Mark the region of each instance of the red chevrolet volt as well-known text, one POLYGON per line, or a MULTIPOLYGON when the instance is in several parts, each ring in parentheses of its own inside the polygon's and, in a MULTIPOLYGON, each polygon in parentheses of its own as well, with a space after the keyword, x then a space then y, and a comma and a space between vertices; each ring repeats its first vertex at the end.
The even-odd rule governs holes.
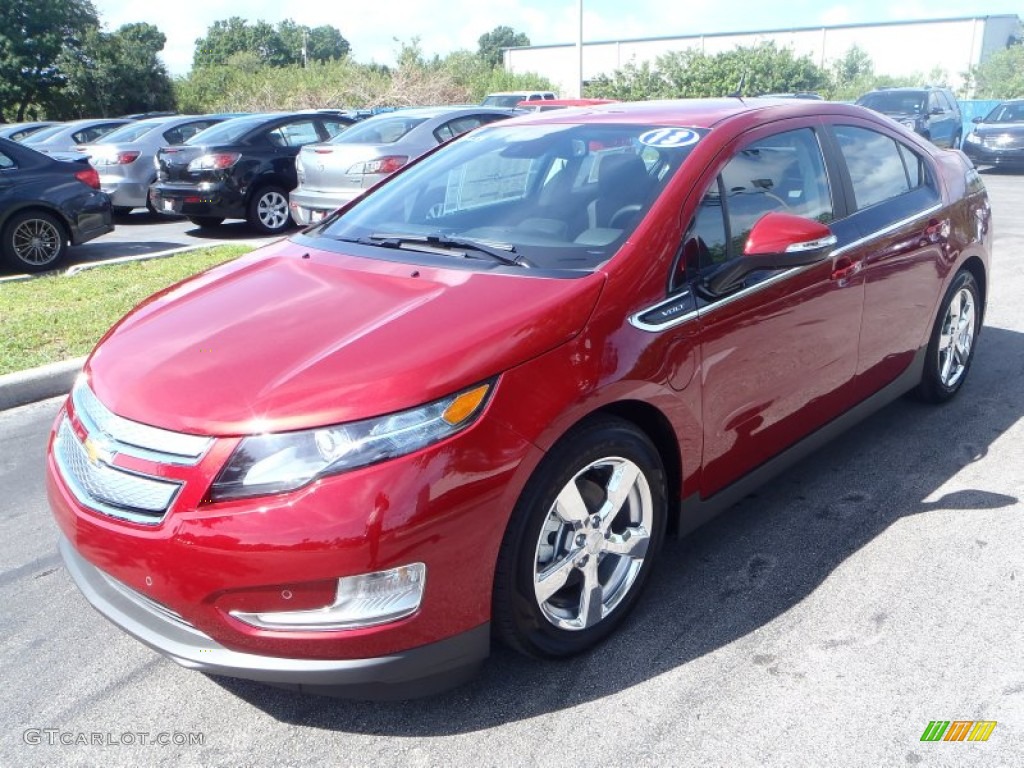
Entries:
POLYGON ((861 417, 909 390, 936 404, 955 396, 968 375, 988 293, 992 219, 984 185, 963 154, 936 148, 893 122, 858 107, 821 102, 730 99, 612 105, 531 115, 482 128, 442 146, 310 229, 162 291, 125 316, 98 344, 54 425, 48 453, 48 489, 67 569, 93 607, 139 640, 189 668, 314 691, 367 697, 412 696, 464 681, 487 656, 492 636, 533 657, 562 657, 590 650, 620 624, 641 596, 666 533, 683 535, 861 417))

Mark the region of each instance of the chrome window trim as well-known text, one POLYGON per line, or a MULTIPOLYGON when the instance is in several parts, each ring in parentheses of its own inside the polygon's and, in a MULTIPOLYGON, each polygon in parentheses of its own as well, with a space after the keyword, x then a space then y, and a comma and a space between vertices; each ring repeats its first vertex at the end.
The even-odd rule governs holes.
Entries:
POLYGON ((63 454, 65 441, 72 440, 80 451, 84 449, 71 427, 69 417, 65 414, 61 419, 54 442, 53 456, 62 480, 75 498, 82 506, 109 517, 149 526, 160 525, 180 493, 184 483, 155 478, 104 464, 107 470, 131 476, 151 482, 174 487, 163 510, 154 510, 147 514, 136 512, 131 507, 119 507, 95 498, 82 484, 67 463, 63 454))
MULTIPOLYGON (((629 323, 640 330, 651 332, 658 332, 675 327, 695 318, 707 316, 715 310, 770 286, 793 275, 807 270, 817 265, 814 264, 802 267, 794 267, 720 300, 663 324, 655 325, 644 323, 640 318, 644 315, 679 299, 679 293, 635 313, 629 317, 629 323)), ((941 202, 856 240, 832 251, 828 258, 833 259, 870 241, 899 229, 923 217, 942 210, 944 206, 941 202)))
POLYGON ((114 414, 98 399, 85 382, 79 382, 73 390, 72 397, 76 416, 90 436, 100 438, 109 451, 160 463, 184 466, 194 466, 200 462, 213 443, 213 438, 175 432, 144 424, 114 414), (169 451, 166 447, 167 443, 173 447, 169 451))

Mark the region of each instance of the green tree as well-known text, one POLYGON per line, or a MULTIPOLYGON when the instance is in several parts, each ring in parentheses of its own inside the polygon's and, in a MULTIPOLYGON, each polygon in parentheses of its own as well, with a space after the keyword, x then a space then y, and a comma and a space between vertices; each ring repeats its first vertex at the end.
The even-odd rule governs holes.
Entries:
POLYGON ((1024 45, 1016 44, 992 54, 987 60, 972 69, 968 74, 968 80, 973 89, 975 98, 986 99, 1001 99, 1018 98, 1024 95, 1024 45))
POLYGON ((79 49, 64 52, 60 60, 61 68, 67 73, 65 87, 47 100, 48 116, 59 118, 91 116, 113 116, 130 113, 173 109, 175 104, 171 81, 158 55, 166 43, 166 36, 154 25, 146 23, 125 24, 113 33, 105 33, 94 27, 86 31, 79 49))
POLYGON ((94 7, 89 0, 3 0, 0 4, 0 101, 4 115, 18 121, 23 120, 29 108, 47 94, 63 89, 67 77, 58 64, 61 53, 78 49, 87 29, 98 25, 98 18, 94 7))
POLYGON ((828 75, 807 56, 796 57, 789 48, 780 48, 772 41, 750 47, 742 47, 712 55, 693 49, 673 52, 657 57, 653 66, 645 62, 638 65, 631 63, 610 77, 597 78, 586 90, 588 95, 597 97, 627 99, 720 97, 733 93, 742 82, 742 95, 753 96, 767 93, 820 90, 828 86, 828 75))
POLYGON ((223 65, 235 54, 247 52, 254 54, 267 65, 280 67, 303 63, 303 49, 305 44, 307 61, 326 61, 340 59, 347 55, 350 49, 349 44, 337 29, 326 25, 313 28, 297 24, 290 19, 280 22, 276 28, 264 21, 257 21, 251 24, 240 17, 232 17, 225 20, 219 20, 209 27, 205 36, 196 40, 193 61, 193 68, 223 65))
POLYGON ((478 40, 478 56, 493 68, 503 65, 503 48, 529 46, 531 41, 525 33, 518 33, 512 28, 508 26, 497 26, 492 30, 480 36, 478 40))

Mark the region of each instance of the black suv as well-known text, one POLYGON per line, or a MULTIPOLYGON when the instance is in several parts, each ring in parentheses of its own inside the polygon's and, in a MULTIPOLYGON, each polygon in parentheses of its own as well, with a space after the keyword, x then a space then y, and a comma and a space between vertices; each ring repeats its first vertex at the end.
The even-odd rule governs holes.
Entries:
POLYGON ((355 121, 351 118, 333 113, 302 112, 252 115, 231 119, 198 133, 183 144, 160 149, 157 155, 158 179, 150 188, 152 209, 170 215, 184 215, 199 227, 214 227, 229 219, 244 219, 258 232, 277 235, 291 225, 287 195, 297 184, 295 159, 302 145, 327 141, 355 121))
POLYGON ((952 92, 946 87, 923 86, 919 87, 905 87, 883 88, 866 93, 857 100, 857 104, 889 116, 941 147, 959 148, 963 130, 961 109, 952 92))

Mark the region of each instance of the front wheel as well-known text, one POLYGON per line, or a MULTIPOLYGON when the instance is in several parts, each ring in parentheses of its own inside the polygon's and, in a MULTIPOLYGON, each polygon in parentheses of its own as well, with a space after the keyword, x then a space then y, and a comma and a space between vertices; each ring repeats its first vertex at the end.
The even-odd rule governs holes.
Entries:
POLYGON ((283 233, 291 224, 287 195, 282 189, 272 186, 268 186, 257 191, 250 200, 247 220, 252 227, 261 233, 270 235, 283 233))
POLYGON ((573 430, 552 449, 528 483, 516 507, 500 550, 495 575, 493 618, 496 631, 507 644, 528 655, 551 658, 569 656, 589 649, 612 632, 635 605, 647 579, 664 536, 666 521, 666 480, 660 457, 651 440, 631 423, 614 417, 601 417, 573 430))
POLYGON ((976 337, 980 326, 980 292, 974 277, 968 270, 961 270, 955 277, 944 297, 929 342, 922 380, 915 393, 926 402, 939 403, 949 400, 958 392, 967 376, 974 353, 976 337))

